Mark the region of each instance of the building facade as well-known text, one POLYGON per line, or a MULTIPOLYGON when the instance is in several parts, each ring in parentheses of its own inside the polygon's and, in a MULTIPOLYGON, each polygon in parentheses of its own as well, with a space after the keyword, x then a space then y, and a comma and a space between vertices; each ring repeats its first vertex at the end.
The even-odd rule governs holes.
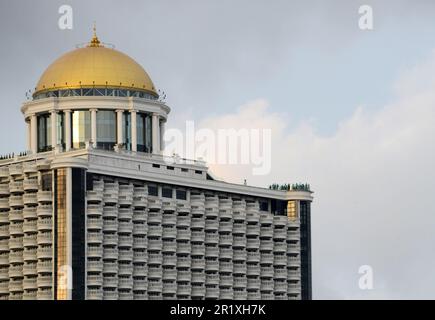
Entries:
POLYGON ((163 135, 170 108, 162 101, 149 76, 139 64, 121 52, 105 47, 95 35, 87 46, 72 51, 59 58, 41 76, 31 100, 24 103, 21 109, 27 126, 28 152, 0 161, 0 299, 311 299, 311 261, 310 208, 313 194, 306 188, 282 191, 228 183, 214 179, 204 162, 163 156, 163 135))

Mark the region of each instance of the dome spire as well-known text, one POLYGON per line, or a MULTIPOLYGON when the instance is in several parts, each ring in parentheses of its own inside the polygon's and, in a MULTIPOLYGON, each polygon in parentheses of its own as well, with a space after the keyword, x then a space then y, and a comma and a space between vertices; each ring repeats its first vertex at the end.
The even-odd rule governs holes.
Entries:
POLYGON ((88 46, 91 47, 98 47, 102 46, 101 43, 98 38, 96 32, 96 24, 94 21, 93 28, 93 36, 88 46))

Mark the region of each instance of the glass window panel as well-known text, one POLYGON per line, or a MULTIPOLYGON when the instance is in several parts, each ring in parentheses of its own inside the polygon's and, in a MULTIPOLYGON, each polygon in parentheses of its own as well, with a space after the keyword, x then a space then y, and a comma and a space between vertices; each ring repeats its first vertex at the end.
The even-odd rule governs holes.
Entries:
POLYGON ((116 132, 117 127, 116 114, 114 111, 106 110, 99 110, 97 113, 97 147, 105 149, 112 150, 117 141, 117 130, 116 132))
POLYGON ((72 114, 72 144, 73 148, 77 149, 85 147, 85 143, 90 140, 91 136, 91 126, 90 111, 74 111, 72 114))

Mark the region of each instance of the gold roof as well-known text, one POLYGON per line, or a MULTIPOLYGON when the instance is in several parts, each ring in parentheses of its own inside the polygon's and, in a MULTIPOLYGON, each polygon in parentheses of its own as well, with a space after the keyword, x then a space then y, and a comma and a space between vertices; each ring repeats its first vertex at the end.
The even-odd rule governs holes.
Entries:
POLYGON ((95 87, 106 87, 139 90, 158 96, 157 92, 151 79, 145 70, 135 61, 125 54, 114 49, 103 46, 98 39, 94 31, 94 35, 91 41, 86 47, 73 50, 63 55, 51 64, 42 75, 36 86, 35 94, 38 93, 62 89, 73 89, 95 87))

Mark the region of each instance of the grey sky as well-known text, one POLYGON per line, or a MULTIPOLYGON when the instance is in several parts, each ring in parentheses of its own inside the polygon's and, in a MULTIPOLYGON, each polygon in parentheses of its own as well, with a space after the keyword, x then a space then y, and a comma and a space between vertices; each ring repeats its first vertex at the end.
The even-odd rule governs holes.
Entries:
MULTIPOLYGON (((270 105, 268 111, 279 114, 286 125, 282 136, 292 136, 301 123, 309 124, 319 139, 337 136, 341 124, 352 118, 358 106, 364 106, 368 113, 377 113, 396 100, 395 82, 407 70, 427 60, 435 47, 435 1, 390 0, 354 1, 347 0, 315 1, 264 0, 102 1, 62 1, 0 0, 0 85, 2 96, 0 126, 0 153, 19 152, 25 148, 25 126, 19 110, 26 90, 34 87, 39 77, 48 65, 61 54, 90 39, 93 20, 97 22, 97 31, 101 40, 112 44, 135 59, 149 72, 157 87, 165 91, 172 109, 169 126, 182 126, 186 118, 200 121, 211 116, 217 117, 233 112, 238 107, 256 99, 266 99, 270 105), (358 7, 362 4, 373 4, 375 29, 365 33, 358 29, 358 7), (61 4, 70 4, 74 11, 74 29, 63 31, 57 27, 58 9, 61 4)), ((340 204, 337 195, 328 190, 328 184, 313 177, 313 171, 301 167, 298 178, 317 183, 316 196, 323 202, 314 204, 314 274, 316 298, 396 298, 435 297, 433 287, 435 277, 427 274, 425 283, 413 281, 411 272, 402 272, 408 268, 418 277, 423 265, 434 266, 434 260, 424 261, 408 253, 415 249, 430 255, 434 244, 434 238, 420 238, 421 242, 406 242, 411 238, 423 237, 418 228, 392 234, 399 237, 396 248, 388 239, 388 227, 380 227, 397 208, 377 201, 365 203, 361 197, 374 197, 374 193, 361 193, 360 198, 351 195, 340 204), (380 271, 378 292, 359 292, 357 286, 357 266, 375 261, 374 269, 380 271), (342 232, 348 222, 347 209, 359 214, 373 210, 373 205, 382 208, 382 214, 369 222, 342 232), (371 226, 369 236, 355 236, 355 230, 371 226), (334 234, 343 235, 342 239, 334 238, 334 234), (384 241, 379 247, 375 241, 384 241), (335 248, 323 247, 326 243, 335 248), (338 212, 320 211, 332 209, 338 212)), ((403 195, 404 190, 395 190, 382 199, 391 204, 403 195)), ((266 184, 279 179, 281 172, 275 171, 272 175, 256 182, 266 184)), ((434 213, 434 205, 424 202, 414 209, 434 213)), ((391 174, 392 178, 400 171, 411 178, 406 161, 397 161, 404 166, 391 174)), ((406 229, 406 218, 413 219, 411 211, 402 221, 394 220, 398 230, 406 229)), ((409 197, 417 201, 419 192, 414 189, 409 197)), ((383 165, 373 162, 373 173, 383 165)), ((377 176, 367 176, 374 180, 384 175, 380 170, 377 176)), ((355 172, 362 165, 355 160, 355 172)), ((319 165, 308 160, 305 165, 319 165)), ((391 176, 386 174, 384 187, 391 176)), ((424 175, 424 167, 416 172, 424 175)), ((292 170, 290 179, 297 178, 292 170)))

